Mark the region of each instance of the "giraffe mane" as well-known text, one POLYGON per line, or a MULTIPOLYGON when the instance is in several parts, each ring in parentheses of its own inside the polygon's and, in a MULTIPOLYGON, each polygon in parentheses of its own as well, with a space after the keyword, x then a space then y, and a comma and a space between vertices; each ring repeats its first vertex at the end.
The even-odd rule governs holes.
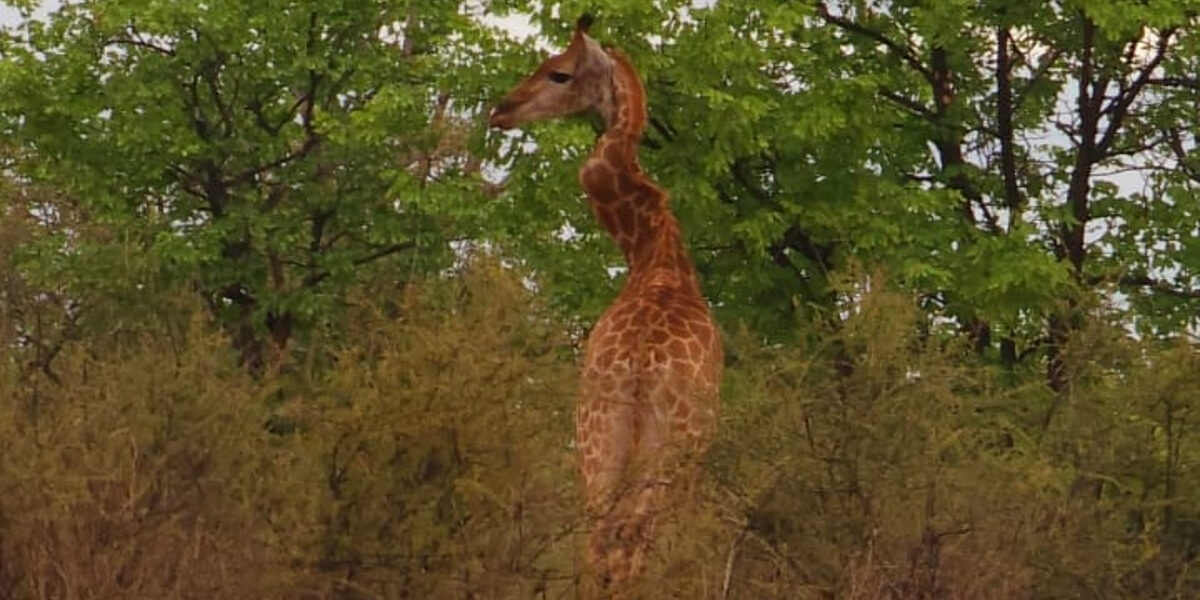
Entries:
MULTIPOLYGON (((627 116, 630 120, 626 124, 627 134, 631 134, 640 139, 647 121, 647 109, 645 89, 638 72, 627 55, 619 49, 612 47, 606 47, 605 51, 613 61, 614 65, 613 74, 614 78, 621 77, 620 82, 628 96, 622 107, 627 111, 627 116)), ((636 154, 636 145, 632 149, 636 154)))

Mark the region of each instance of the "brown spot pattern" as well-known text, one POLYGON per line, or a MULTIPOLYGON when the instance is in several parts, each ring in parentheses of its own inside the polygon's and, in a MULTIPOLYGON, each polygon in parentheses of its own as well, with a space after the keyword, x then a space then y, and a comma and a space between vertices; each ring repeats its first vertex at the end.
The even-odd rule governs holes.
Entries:
POLYGON ((516 122, 551 118, 594 107, 602 111, 609 124, 578 176, 597 220, 619 246, 629 266, 624 289, 593 330, 586 345, 580 400, 575 414, 576 436, 588 515, 593 521, 587 560, 612 589, 640 574, 653 541, 654 521, 676 501, 674 479, 696 471, 695 457, 707 447, 713 429, 722 364, 721 344, 665 192, 642 174, 636 153, 647 119, 644 90, 634 67, 619 50, 604 51, 579 28, 566 51, 551 58, 515 89, 491 115, 494 126, 510 127, 516 122), (568 90, 544 84, 551 69, 575 74, 568 90))

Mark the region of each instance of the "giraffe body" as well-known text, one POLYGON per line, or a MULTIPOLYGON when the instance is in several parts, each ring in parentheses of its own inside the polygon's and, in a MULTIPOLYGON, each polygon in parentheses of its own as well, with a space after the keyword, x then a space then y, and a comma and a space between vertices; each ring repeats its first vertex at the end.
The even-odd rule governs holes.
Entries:
POLYGON ((676 219, 667 205, 668 195, 642 174, 636 155, 646 121, 645 94, 635 69, 622 52, 602 48, 586 34, 583 19, 567 51, 546 61, 492 112, 491 125, 505 128, 595 109, 605 119, 606 129, 580 171, 580 180, 596 218, 621 249, 629 267, 625 287, 592 329, 586 344, 580 398, 576 413, 576 436, 588 516, 594 523, 588 546, 588 562, 604 584, 617 594, 642 572, 657 522, 689 488, 698 471, 698 461, 715 431, 718 394, 723 361, 721 339, 699 287, 695 269, 685 249, 676 219))

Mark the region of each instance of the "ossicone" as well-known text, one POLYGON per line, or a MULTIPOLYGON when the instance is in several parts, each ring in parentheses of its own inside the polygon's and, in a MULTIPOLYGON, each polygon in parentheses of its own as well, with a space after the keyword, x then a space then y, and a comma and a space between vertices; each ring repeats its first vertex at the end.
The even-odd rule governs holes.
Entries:
POLYGON ((577 30, 587 33, 594 21, 594 16, 589 13, 583 13, 578 19, 576 25, 577 30))

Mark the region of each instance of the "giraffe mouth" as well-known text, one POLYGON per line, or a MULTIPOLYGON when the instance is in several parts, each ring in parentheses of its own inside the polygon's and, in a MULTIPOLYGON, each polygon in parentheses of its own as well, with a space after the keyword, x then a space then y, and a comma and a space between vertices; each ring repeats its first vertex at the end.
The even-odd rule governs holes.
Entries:
POLYGON ((490 127, 505 130, 514 128, 517 124, 512 114, 514 105, 508 102, 502 102, 491 111, 488 122, 490 127))

